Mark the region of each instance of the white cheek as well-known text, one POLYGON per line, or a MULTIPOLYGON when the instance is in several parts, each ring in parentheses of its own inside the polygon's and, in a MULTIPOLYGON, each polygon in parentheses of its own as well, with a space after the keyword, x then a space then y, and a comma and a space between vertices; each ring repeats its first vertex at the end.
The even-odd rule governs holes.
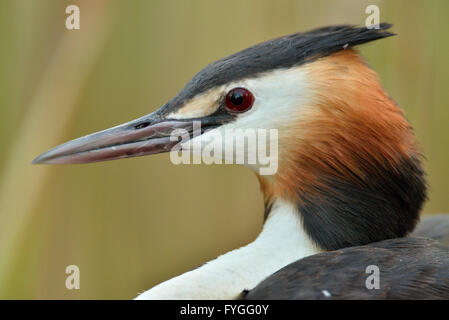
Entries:
POLYGON ((307 84, 305 72, 298 67, 293 69, 278 70, 256 79, 249 79, 232 85, 245 87, 251 91, 255 97, 255 101, 252 109, 239 115, 235 121, 223 127, 230 128, 251 128, 280 129, 291 123, 295 114, 297 115, 301 106, 307 105, 310 100, 307 84))
MULTIPOLYGON (((235 87, 242 87, 246 88, 252 92, 255 98, 254 106, 248 111, 238 115, 235 121, 217 128, 191 140, 190 146, 194 145, 201 146, 201 150, 207 145, 214 144, 221 145, 224 151, 226 140, 226 131, 238 129, 248 130, 267 129, 277 129, 280 135, 282 130, 297 121, 297 117, 302 106, 310 105, 310 90, 308 90, 305 72, 298 68, 286 70, 278 70, 255 79, 248 79, 233 83, 227 86, 224 90, 228 91, 235 87)), ((255 152, 256 145, 251 143, 245 153, 255 152)), ((267 130, 267 138, 272 139, 267 130)), ((255 166, 248 165, 251 167, 258 167, 257 163, 255 166)))

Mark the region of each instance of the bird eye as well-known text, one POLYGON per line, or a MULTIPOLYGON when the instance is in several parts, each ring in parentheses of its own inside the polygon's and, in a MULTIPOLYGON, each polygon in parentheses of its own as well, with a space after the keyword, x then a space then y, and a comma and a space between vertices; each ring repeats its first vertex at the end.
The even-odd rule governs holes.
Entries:
POLYGON ((244 112, 250 109, 254 102, 254 97, 250 91, 244 88, 238 87, 234 88, 227 93, 225 100, 225 106, 229 111, 234 112, 244 112))

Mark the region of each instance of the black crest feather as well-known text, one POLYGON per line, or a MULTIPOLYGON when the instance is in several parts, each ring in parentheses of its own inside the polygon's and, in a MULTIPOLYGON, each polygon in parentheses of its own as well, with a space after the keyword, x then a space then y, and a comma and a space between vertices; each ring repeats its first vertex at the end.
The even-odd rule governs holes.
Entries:
POLYGON ((179 93, 166 107, 172 111, 183 104, 182 103, 214 87, 245 78, 253 77, 259 74, 277 69, 287 68, 300 65, 348 48, 379 39, 395 35, 387 30, 393 25, 386 23, 381 23, 378 29, 369 29, 365 27, 357 27, 350 25, 344 25, 324 27, 301 33, 295 33, 261 43, 248 48, 210 64, 193 77, 179 93))
POLYGON ((356 27, 348 25, 325 27, 302 33, 295 33, 258 44, 210 64, 201 71, 185 86, 191 89, 195 86, 196 91, 201 91, 236 80, 252 76, 279 68, 289 68, 296 65, 300 65, 331 54, 341 50, 372 41, 395 35, 387 30, 392 26, 386 23, 381 23, 378 29, 369 29, 365 27, 356 27))

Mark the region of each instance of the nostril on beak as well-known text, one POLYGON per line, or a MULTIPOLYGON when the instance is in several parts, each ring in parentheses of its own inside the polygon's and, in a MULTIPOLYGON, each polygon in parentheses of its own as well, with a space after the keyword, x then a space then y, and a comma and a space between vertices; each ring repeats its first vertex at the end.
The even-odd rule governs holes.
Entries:
POLYGON ((150 124, 150 122, 144 122, 142 123, 141 123, 137 125, 134 126, 134 128, 138 130, 139 129, 141 129, 149 126, 150 124))

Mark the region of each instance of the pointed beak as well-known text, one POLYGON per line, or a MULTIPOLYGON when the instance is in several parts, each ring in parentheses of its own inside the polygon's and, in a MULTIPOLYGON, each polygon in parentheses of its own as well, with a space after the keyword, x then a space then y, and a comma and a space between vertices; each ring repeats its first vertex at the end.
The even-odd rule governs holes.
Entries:
MULTIPOLYGON (((88 163, 161 153, 170 151, 172 147, 178 143, 178 139, 170 139, 172 132, 177 129, 184 129, 191 135, 193 131, 193 120, 169 120, 161 118, 156 112, 124 124, 70 141, 54 148, 42 154, 32 161, 33 164, 63 164, 88 163)), ((205 125, 201 130, 215 126, 208 118, 209 121, 205 121, 205 125)))

